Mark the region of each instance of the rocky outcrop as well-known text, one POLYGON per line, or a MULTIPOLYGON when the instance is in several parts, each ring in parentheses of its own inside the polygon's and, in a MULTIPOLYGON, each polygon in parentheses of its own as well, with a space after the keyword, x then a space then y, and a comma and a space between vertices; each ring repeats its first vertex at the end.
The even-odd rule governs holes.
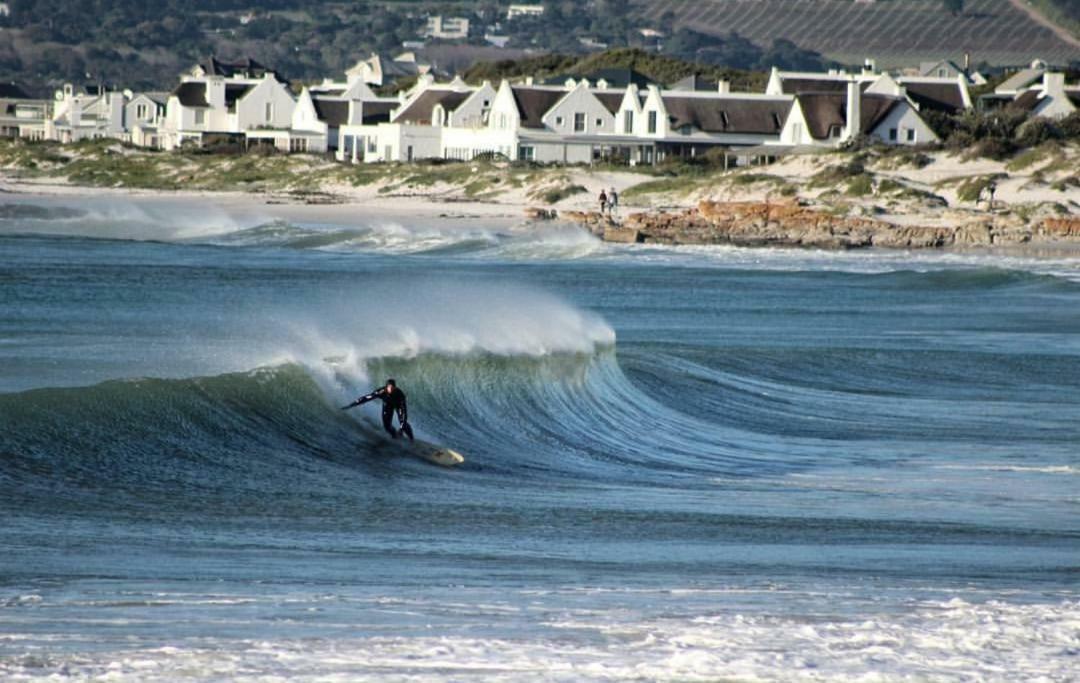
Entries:
POLYGON ((802 205, 795 201, 778 203, 701 201, 696 208, 670 212, 634 212, 618 223, 612 217, 594 212, 563 211, 562 217, 580 224, 607 241, 628 243, 699 244, 727 244, 747 246, 775 245, 841 249, 871 247, 914 249, 1025 243, 1033 239, 1048 240, 1080 239, 1080 217, 1046 218, 1034 229, 1015 216, 999 215, 978 217, 956 216, 950 226, 901 225, 874 218, 836 214, 802 205))
POLYGON ((550 220, 557 217, 557 211, 554 209, 550 209, 534 207, 525 207, 524 212, 527 219, 534 220, 550 220))

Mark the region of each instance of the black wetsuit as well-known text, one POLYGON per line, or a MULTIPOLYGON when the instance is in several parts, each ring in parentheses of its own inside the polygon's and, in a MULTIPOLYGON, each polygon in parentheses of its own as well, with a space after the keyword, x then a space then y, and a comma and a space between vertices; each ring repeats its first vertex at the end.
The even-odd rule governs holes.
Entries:
POLYGON ((400 432, 406 435, 410 440, 414 439, 412 430, 407 419, 407 403, 405 393, 399 388, 395 387, 393 392, 389 392, 385 386, 357 399, 346 408, 357 406, 373 400, 378 399, 382 401, 382 420, 384 428, 394 438, 398 438, 399 432, 393 428, 392 422, 394 413, 397 413, 400 426, 400 432))

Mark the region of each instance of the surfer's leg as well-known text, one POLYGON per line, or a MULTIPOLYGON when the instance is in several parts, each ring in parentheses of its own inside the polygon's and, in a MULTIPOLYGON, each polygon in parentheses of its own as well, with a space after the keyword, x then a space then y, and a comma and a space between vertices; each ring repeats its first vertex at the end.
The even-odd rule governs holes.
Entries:
POLYGON ((391 410, 384 410, 382 413, 382 420, 384 428, 390 435, 391 437, 396 439, 398 437, 398 433, 394 428, 392 423, 393 413, 391 410))
POLYGON ((406 422, 401 425, 401 433, 405 434, 409 438, 410 442, 414 440, 413 429, 412 431, 411 425, 406 422))

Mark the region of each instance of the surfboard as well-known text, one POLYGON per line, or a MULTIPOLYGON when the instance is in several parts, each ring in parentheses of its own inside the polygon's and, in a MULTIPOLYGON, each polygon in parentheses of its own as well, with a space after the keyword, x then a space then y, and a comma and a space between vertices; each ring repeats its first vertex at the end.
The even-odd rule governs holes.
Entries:
POLYGON ((412 442, 403 439, 398 441, 405 450, 411 454, 438 465, 446 467, 451 467, 459 465, 465 462, 464 456, 455 450, 418 439, 412 442))

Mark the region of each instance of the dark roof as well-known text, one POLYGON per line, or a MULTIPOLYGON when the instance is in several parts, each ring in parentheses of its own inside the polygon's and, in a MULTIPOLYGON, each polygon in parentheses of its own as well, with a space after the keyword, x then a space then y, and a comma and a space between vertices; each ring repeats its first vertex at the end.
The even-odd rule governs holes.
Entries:
POLYGON ((255 87, 253 84, 227 84, 225 86, 225 104, 230 111, 234 110, 238 100, 242 98, 255 87))
POLYGON ((431 125, 433 111, 436 105, 441 105, 445 111, 452 112, 473 93, 466 91, 457 91, 437 89, 429 89, 424 92, 396 117, 394 121, 424 125, 431 125))
POLYGON ((866 134, 872 132, 902 100, 902 98, 878 94, 865 94, 861 96, 860 111, 860 132, 866 134))
POLYGON ((623 93, 606 92, 593 93, 606 109, 613 114, 619 111, 624 95, 623 93))
MULTIPOLYGON (((784 94, 827 93, 839 93, 846 94, 847 84, 852 81, 844 79, 839 79, 787 77, 782 77, 782 89, 784 94)), ((860 90, 865 91, 869 88, 872 82, 868 80, 859 80, 860 90)))
POLYGON ((901 82, 908 94, 914 102, 918 104, 921 110, 929 109, 951 113, 962 111, 965 107, 961 86, 957 82, 949 83, 901 82))
POLYGON ((367 101, 361 103, 361 110, 362 124, 369 125, 389 121, 392 111, 398 106, 398 102, 394 101, 367 101))
POLYGON ((188 107, 210 107, 209 103, 207 99, 206 84, 198 82, 186 82, 180 84, 172 93, 178 97, 181 105, 188 107))
POLYGON ((791 108, 791 103, 785 100, 745 99, 734 97, 685 97, 666 95, 663 100, 674 129, 688 125, 704 132, 746 134, 778 134, 791 108))
POLYGON ((1007 105, 1008 108, 1023 111, 1032 111, 1038 106, 1040 91, 1032 89, 1024 92, 1007 105))
POLYGON ((1065 93, 1067 98, 1076 106, 1080 107, 1080 89, 1066 89, 1065 93))
POLYGON ((586 73, 566 73, 547 79, 544 83, 562 85, 569 79, 579 81, 586 79, 595 84, 601 80, 605 80, 610 87, 619 88, 625 88, 632 83, 643 88, 653 83, 651 79, 638 71, 628 68, 605 68, 586 73))
POLYGON ((326 123, 332 127, 340 127, 348 122, 349 114, 349 102, 345 100, 337 100, 317 98, 313 98, 312 100, 318 119, 326 123))
POLYGON ((526 128, 543 128, 542 118, 556 103, 566 95, 566 91, 558 90, 549 90, 533 88, 526 86, 515 86, 512 90, 518 108, 522 126, 526 128))
POLYGON ((30 95, 25 92, 21 87, 14 83, 0 83, 0 98, 9 99, 31 99, 30 95))
POLYGON ((846 121, 846 95, 819 93, 805 93, 797 96, 811 137, 818 139, 825 139, 829 137, 830 130, 837 126, 843 128, 846 121))
MULTIPOLYGON (((828 139, 831 130, 838 126, 842 129, 847 124, 846 113, 847 95, 820 93, 808 93, 797 95, 811 136, 816 139, 828 139)), ((902 100, 893 96, 863 93, 860 103, 860 132, 865 134, 874 130, 881 122, 902 100)))
POLYGON ((690 91, 710 91, 714 92, 718 91, 718 81, 701 78, 700 74, 695 73, 680 80, 674 83, 669 86, 671 90, 690 91))
POLYGON ((277 73, 249 57, 233 62, 227 62, 212 56, 198 64, 206 74, 227 77, 235 77, 262 78, 265 74, 270 73, 280 79, 277 73))

